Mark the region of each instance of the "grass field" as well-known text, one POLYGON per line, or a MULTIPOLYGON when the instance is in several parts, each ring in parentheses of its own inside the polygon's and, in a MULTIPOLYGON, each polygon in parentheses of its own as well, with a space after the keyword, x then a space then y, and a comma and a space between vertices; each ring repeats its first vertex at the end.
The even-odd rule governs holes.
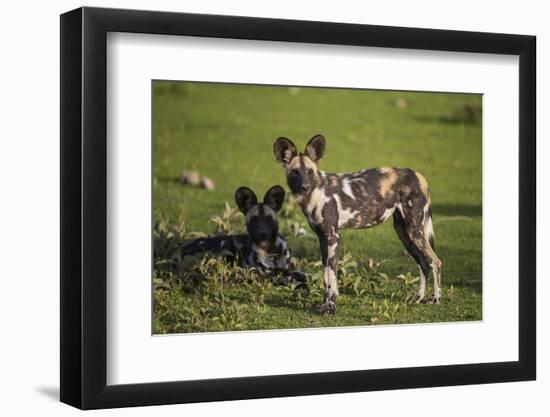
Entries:
POLYGON ((154 333, 162 333, 430 322, 482 320, 482 159, 481 96, 473 95, 252 86, 217 84, 153 82, 153 168, 154 184, 155 252, 153 280, 154 296, 154 333), (327 140, 327 150, 319 168, 329 172, 346 172, 379 166, 410 167, 422 173, 430 182, 437 252, 442 261, 443 300, 440 305, 407 305, 404 300, 417 289, 418 269, 396 237, 391 221, 372 229, 343 231, 341 239, 339 284, 341 291, 335 316, 319 316, 311 308, 322 299, 322 278, 317 240, 300 212, 288 197, 280 217, 281 228, 300 267, 311 275, 309 294, 286 287, 275 287, 239 268, 210 259, 180 258, 177 249, 183 241, 193 236, 244 230, 244 217, 235 213, 234 192, 241 185, 249 186, 261 197, 270 186, 278 183, 288 190, 283 170, 273 158, 272 143, 279 136, 290 137, 301 149, 315 133, 322 133, 327 140), (212 179, 216 186, 214 192, 180 184, 178 178, 182 169, 196 170, 212 179))

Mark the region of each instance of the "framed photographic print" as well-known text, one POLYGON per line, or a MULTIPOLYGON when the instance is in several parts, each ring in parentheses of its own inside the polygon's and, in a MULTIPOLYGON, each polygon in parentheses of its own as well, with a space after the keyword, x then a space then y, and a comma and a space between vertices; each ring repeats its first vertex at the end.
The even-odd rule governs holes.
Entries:
POLYGON ((130 10, 82 8, 61 15, 61 401, 85 409, 531 380, 536 376, 535 257, 535 38, 531 36, 130 10))

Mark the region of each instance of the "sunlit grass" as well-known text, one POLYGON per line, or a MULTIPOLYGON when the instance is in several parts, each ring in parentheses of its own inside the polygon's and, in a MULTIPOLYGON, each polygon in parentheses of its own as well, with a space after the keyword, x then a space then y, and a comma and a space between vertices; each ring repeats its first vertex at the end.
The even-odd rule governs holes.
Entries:
MULTIPOLYGON (((161 230, 156 245, 166 245, 162 256, 156 258, 154 332, 159 333, 250 329, 259 329, 474 320, 482 319, 481 274, 482 220, 480 96, 469 95, 248 86, 154 82, 154 209, 157 226, 173 230, 168 238, 161 230), (301 147, 315 133, 322 133, 329 144, 320 168, 334 172, 343 172, 378 166, 407 166, 422 172, 430 183, 432 198, 437 251, 443 262, 443 300, 441 305, 407 305, 404 300, 416 287, 417 268, 396 237, 391 221, 370 230, 347 230, 342 233, 341 260, 346 254, 351 276, 341 273, 338 280, 342 289, 335 318, 318 316, 310 308, 322 299, 322 278, 320 273, 318 245, 302 214, 289 202, 285 207, 281 223, 292 251, 303 269, 311 274, 311 290, 309 294, 282 287, 275 287, 232 266, 215 261, 209 267, 222 268, 208 274, 228 275, 227 282, 197 273, 196 267, 174 257, 181 239, 194 235, 220 232, 220 225, 210 221, 215 215, 222 219, 226 200, 234 207, 233 194, 240 185, 247 185, 261 195, 272 185, 279 184, 286 188, 284 173, 273 157, 271 144, 279 136, 289 137, 301 147), (182 169, 196 170, 212 179, 216 186, 214 192, 179 184, 178 177, 182 169)), ((231 222, 231 230, 243 230, 244 218, 236 216, 231 222)))

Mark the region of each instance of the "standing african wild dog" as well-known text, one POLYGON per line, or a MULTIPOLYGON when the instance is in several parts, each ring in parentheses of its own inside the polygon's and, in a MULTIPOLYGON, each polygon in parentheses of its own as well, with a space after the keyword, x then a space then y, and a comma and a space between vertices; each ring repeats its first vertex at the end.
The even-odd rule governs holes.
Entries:
POLYGON ((246 218, 246 226, 248 234, 209 237, 197 239, 184 246, 181 251, 183 256, 201 252, 208 252, 213 254, 226 253, 230 262, 237 261, 238 266, 255 269, 264 277, 274 277, 276 284, 287 284, 294 283, 300 288, 306 287, 305 273, 293 270, 291 255, 284 237, 278 233, 277 213, 284 202, 285 192, 282 187, 277 185, 272 187, 266 192, 263 202, 258 202, 257 196, 250 188, 240 187, 235 194, 235 200, 237 205, 246 218))
POLYGON ((288 184, 297 202, 319 239, 321 255, 324 269, 325 300, 317 309, 322 313, 335 313, 338 292, 337 281, 337 249, 340 239, 339 228, 368 228, 382 223, 393 215, 395 229, 400 240, 419 266, 420 272, 420 287, 416 295, 411 298, 410 302, 417 303, 423 299, 430 270, 434 276, 434 293, 428 302, 439 303, 441 295, 441 262, 434 250, 434 240, 430 196, 427 182, 421 174, 410 169, 400 168, 379 168, 367 169, 353 173, 337 174, 321 172, 317 166, 325 151, 325 138, 317 134, 307 144, 304 153, 298 153, 295 145, 289 139, 281 137, 274 142, 273 149, 276 159, 286 170, 288 184))

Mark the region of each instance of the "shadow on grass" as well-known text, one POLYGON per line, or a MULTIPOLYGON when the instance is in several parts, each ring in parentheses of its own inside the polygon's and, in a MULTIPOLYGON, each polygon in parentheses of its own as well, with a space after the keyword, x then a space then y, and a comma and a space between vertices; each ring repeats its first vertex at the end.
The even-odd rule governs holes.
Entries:
POLYGON ((159 182, 166 183, 173 183, 180 184, 180 180, 179 177, 173 177, 161 176, 157 176, 159 177, 155 177, 155 180, 159 182))
POLYGON ((439 123, 451 125, 469 124, 473 125, 481 123, 482 113, 482 107, 479 105, 465 104, 456 108, 455 108, 453 112, 449 114, 436 116, 428 115, 410 115, 413 119, 419 122, 430 123, 439 123))
MULTIPOLYGON (((295 294, 291 295, 287 293, 283 294, 277 293, 273 293, 266 299, 265 304, 275 308, 286 308, 298 311, 302 311, 307 307, 300 306, 296 299, 297 295, 295 294)), ((312 295, 307 292, 301 289, 297 289, 293 291, 300 291, 301 296, 305 299, 312 295)))
POLYGON ((482 206, 480 205, 449 204, 433 204, 432 209, 435 216, 439 215, 450 216, 465 216, 469 217, 480 216, 482 215, 482 206))
POLYGON ((463 288, 468 288, 472 290, 481 294, 482 292, 482 280, 480 279, 473 279, 471 280, 464 280, 457 285, 453 284, 455 286, 457 286, 463 288))
POLYGON ((416 121, 422 123, 432 123, 436 124, 438 123, 450 125, 460 125, 464 124, 469 125, 480 125, 480 119, 476 116, 464 116, 466 117, 458 116, 439 116, 413 115, 412 118, 416 121))
POLYGON ((438 250, 436 240, 436 249, 439 256, 443 262, 442 275, 443 286, 448 288, 452 285, 455 287, 467 288, 478 293, 482 293, 482 281, 483 277, 482 264, 482 257, 481 248, 464 249, 453 247, 443 246, 438 250))

